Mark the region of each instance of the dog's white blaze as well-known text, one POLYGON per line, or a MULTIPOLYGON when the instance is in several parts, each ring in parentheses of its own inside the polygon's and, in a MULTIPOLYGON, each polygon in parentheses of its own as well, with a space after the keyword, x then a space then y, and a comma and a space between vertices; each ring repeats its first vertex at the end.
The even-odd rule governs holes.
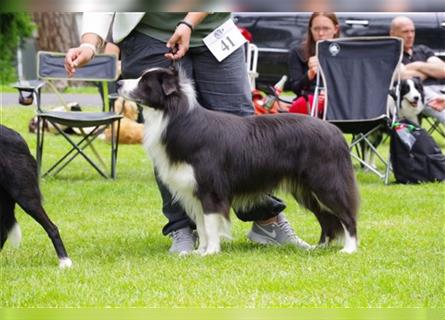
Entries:
POLYGON ((20 227, 18 223, 16 222, 11 229, 8 234, 8 239, 13 247, 18 248, 20 245, 22 239, 22 235, 20 227))
POLYGON ((121 82, 123 83, 121 88, 119 90, 120 95, 121 95, 130 100, 129 97, 130 92, 136 88, 141 77, 140 77, 136 79, 127 79, 121 82))
POLYGON ((418 124, 418 115, 423 111, 424 107, 422 100, 422 96, 420 92, 416 89, 414 81, 410 79, 406 80, 409 87, 409 91, 401 98, 401 102, 400 109, 398 114, 400 118, 406 119, 414 123, 418 124), (414 107, 412 103, 417 103, 414 107))
POLYGON ((342 250, 339 251, 342 253, 346 253, 350 254, 356 252, 357 250, 357 241, 356 237, 351 236, 344 224, 342 222, 342 226, 344 230, 345 234, 345 242, 344 246, 342 250))
POLYGON ((66 257, 64 258, 59 259, 59 268, 63 269, 66 268, 70 268, 72 266, 72 262, 70 258, 66 257))

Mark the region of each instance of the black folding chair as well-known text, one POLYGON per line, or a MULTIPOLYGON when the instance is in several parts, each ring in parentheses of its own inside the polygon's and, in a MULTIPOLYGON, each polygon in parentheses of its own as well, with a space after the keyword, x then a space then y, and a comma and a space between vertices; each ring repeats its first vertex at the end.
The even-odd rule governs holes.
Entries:
POLYGON ((24 94, 33 95, 37 106, 37 159, 39 174, 41 173, 44 141, 44 122, 47 121, 70 143, 71 149, 57 161, 41 176, 44 177, 50 173, 55 175, 68 165, 75 158, 80 155, 102 176, 106 178, 115 178, 118 147, 119 126, 122 115, 115 113, 108 98, 108 81, 113 81, 117 79, 117 60, 115 56, 102 54, 96 55, 90 63, 78 69, 72 78, 68 78, 64 66, 65 53, 39 51, 37 55, 37 72, 39 80, 20 82, 12 85, 20 91, 20 99, 29 102, 29 96, 24 98, 24 94), (100 112, 69 111, 67 107, 65 111, 55 111, 45 110, 41 104, 42 89, 45 85, 51 88, 60 98, 63 105, 68 107, 53 82, 55 80, 63 80, 97 82, 102 83, 104 94, 103 104, 100 112), (105 164, 94 147, 93 141, 111 124, 111 166, 109 175, 105 164), (82 137, 77 141, 64 132, 61 126, 67 126, 80 129, 82 137), (96 157, 96 162, 84 151, 89 146, 96 157))
POLYGON ((352 134, 352 140, 350 144, 351 156, 387 183, 390 171, 389 154, 386 160, 377 150, 370 139, 375 132, 385 128, 389 128, 395 120, 395 112, 388 112, 388 93, 394 82, 400 83, 397 70, 402 58, 402 40, 394 37, 371 37, 369 38, 344 38, 320 41, 316 45, 316 52, 319 62, 319 71, 317 75, 317 83, 312 112, 313 117, 317 114, 318 99, 320 92, 324 89, 325 99, 325 105, 323 118, 339 127, 344 133, 352 134), (374 154, 384 164, 384 171, 380 170, 369 162, 364 153, 365 149, 374 154), (325 86, 321 88, 321 76, 325 86))

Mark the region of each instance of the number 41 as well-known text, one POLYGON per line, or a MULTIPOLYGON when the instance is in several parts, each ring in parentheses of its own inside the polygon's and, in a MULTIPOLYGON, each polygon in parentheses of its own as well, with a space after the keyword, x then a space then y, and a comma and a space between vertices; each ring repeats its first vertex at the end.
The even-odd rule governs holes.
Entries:
POLYGON ((229 50, 233 47, 235 47, 235 45, 229 37, 227 35, 226 39, 229 43, 231 46, 231 47, 227 44, 224 40, 221 40, 221 46, 223 51, 228 50, 229 50))

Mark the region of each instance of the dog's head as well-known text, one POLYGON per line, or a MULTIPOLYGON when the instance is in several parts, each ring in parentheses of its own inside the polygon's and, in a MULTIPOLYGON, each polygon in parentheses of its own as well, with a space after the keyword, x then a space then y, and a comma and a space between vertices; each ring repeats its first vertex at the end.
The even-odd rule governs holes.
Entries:
POLYGON ((423 86, 419 78, 411 78, 413 79, 402 80, 400 86, 400 101, 399 116, 404 117, 408 119, 415 117, 423 111, 424 107, 424 99, 423 86))
POLYGON ((170 68, 154 68, 145 71, 138 79, 122 80, 118 81, 118 93, 125 98, 133 101, 144 106, 158 110, 164 110, 173 100, 177 104, 180 98, 184 96, 183 89, 184 81, 176 69, 170 68))

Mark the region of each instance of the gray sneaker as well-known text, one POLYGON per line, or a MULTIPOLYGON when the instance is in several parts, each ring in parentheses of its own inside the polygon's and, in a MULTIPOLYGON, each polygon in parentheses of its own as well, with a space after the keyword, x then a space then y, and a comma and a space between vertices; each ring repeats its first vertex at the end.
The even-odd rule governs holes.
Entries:
POLYGON ((168 252, 181 255, 185 255, 190 253, 194 250, 195 246, 196 237, 193 232, 193 230, 189 227, 186 227, 173 231, 169 234, 173 242, 168 252))
POLYGON ((274 223, 266 225, 261 225, 256 222, 253 223, 252 228, 248 234, 248 238, 252 241, 261 244, 275 244, 273 245, 291 244, 305 250, 309 250, 313 248, 313 247, 297 236, 292 228, 286 219, 283 213, 281 213, 277 216, 278 220, 277 223, 274 223))

